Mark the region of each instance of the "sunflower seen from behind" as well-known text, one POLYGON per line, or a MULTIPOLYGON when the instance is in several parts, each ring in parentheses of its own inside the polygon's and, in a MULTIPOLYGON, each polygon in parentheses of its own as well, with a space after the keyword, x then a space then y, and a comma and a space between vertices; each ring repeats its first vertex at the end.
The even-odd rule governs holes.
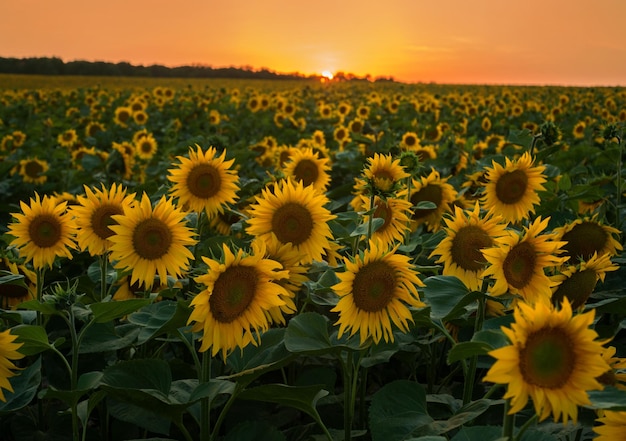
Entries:
POLYGON ((275 240, 282 244, 290 243, 295 247, 300 255, 300 263, 307 264, 316 261, 321 261, 331 247, 330 242, 334 239, 328 222, 336 217, 325 206, 329 201, 327 197, 311 186, 304 186, 302 182, 294 182, 283 179, 273 185, 270 190, 269 186, 262 190, 261 195, 256 197, 256 202, 249 207, 246 231, 250 235, 261 238, 268 244, 275 240))
POLYGON ((185 213, 164 196, 159 200, 153 208, 151 201, 147 194, 143 193, 141 200, 124 207, 124 213, 110 216, 117 223, 108 227, 115 233, 108 238, 111 242, 109 260, 114 263, 115 268, 124 271, 131 271, 131 284, 138 281, 142 283, 149 289, 153 286, 155 277, 158 276, 160 284, 167 285, 167 276, 180 277, 188 269, 189 261, 195 258, 187 247, 196 245, 195 232, 186 226, 185 213))
POLYGON ((346 332, 351 336, 359 333, 362 346, 370 337, 376 345, 383 338, 385 342, 394 341, 394 327, 405 333, 409 331, 409 323, 413 322, 410 308, 418 308, 425 305, 420 299, 417 288, 425 286, 418 276, 418 272, 412 266, 408 256, 396 253, 397 247, 391 248, 379 241, 371 240, 367 250, 360 253, 352 259, 348 257, 344 258, 345 272, 336 273, 340 281, 332 287, 339 298, 338 304, 330 311, 338 313, 339 317, 335 324, 339 326, 338 339, 346 332))
POLYGON ((263 242, 256 242, 249 253, 240 248, 234 252, 224 243, 222 256, 219 260, 203 257, 203 261, 208 267, 206 273, 196 277, 195 281, 206 286, 191 302, 192 311, 187 322, 192 324, 192 332, 201 332, 199 352, 204 352, 210 349, 212 357, 221 352, 224 359, 237 347, 243 349, 249 344, 258 345, 262 333, 268 330, 272 321, 271 310, 277 315, 286 304, 285 299, 291 296, 277 281, 288 278, 288 272, 283 270, 280 263, 264 257, 265 251, 263 242))
POLYGON ((10 333, 10 328, 1 332, 0 333, 0 401, 6 402, 6 400, 3 389, 12 392, 14 392, 9 379, 17 375, 14 371, 18 369, 13 362, 15 360, 20 360, 25 356, 18 351, 22 345, 22 343, 15 343, 17 336, 10 333))
POLYGON ((436 247, 431 254, 431 257, 440 256, 436 263, 443 264, 443 275, 455 276, 465 284, 470 290, 475 291, 481 290, 482 284, 482 274, 488 262, 483 255, 483 250, 495 246, 500 238, 506 235, 506 226, 500 217, 492 212, 481 215, 479 203, 475 201, 474 210, 464 210, 458 206, 454 206, 454 215, 444 220, 446 236, 436 247))
POLYGON ((530 305, 524 302, 519 302, 513 313, 514 321, 509 328, 501 327, 511 344, 488 352, 496 360, 484 378, 484 381, 507 385, 507 391, 503 397, 510 400, 509 415, 524 410, 530 397, 540 421, 552 415, 556 423, 560 418, 565 425, 570 419, 576 424, 579 406, 591 404, 586 391, 603 389, 597 378, 609 370, 609 366, 601 355, 603 350, 602 341, 598 340, 598 334, 590 327, 594 321, 595 310, 580 314, 573 314, 569 301, 565 298, 560 309, 556 309, 548 303, 540 302, 530 305))
POLYGON ((237 193, 239 189, 237 172, 233 169, 234 159, 226 160, 226 150, 219 154, 215 148, 211 147, 204 152, 200 146, 196 144, 196 150, 189 148, 189 158, 182 156, 177 157, 179 162, 175 168, 169 169, 168 179, 174 184, 171 189, 172 196, 178 198, 179 204, 187 209, 200 213, 204 211, 211 218, 218 213, 223 213, 227 204, 235 203, 237 199, 237 193))
POLYGON ((41 269, 52 266, 56 257, 64 257, 69 259, 73 257, 71 250, 76 248, 74 237, 76 233, 76 226, 71 214, 67 209, 67 202, 57 202, 56 198, 45 195, 41 199, 38 193, 35 193, 35 197, 30 199, 30 204, 20 201, 22 213, 11 213, 16 221, 8 225, 8 233, 15 237, 9 244, 18 248, 19 256, 25 258, 26 262, 31 261, 35 269, 41 269))
POLYGON ((126 189, 120 185, 114 183, 107 189, 103 183, 101 189, 84 186, 85 194, 77 196, 78 204, 71 207, 77 226, 77 234, 76 238, 81 251, 88 251, 91 256, 103 255, 109 250, 111 243, 109 239, 114 233, 109 226, 116 223, 112 216, 124 214, 124 207, 128 207, 133 203, 135 194, 126 195, 126 189))
POLYGON ((528 213, 534 213, 536 205, 540 203, 539 191, 545 190, 542 184, 546 182, 546 178, 544 174, 545 166, 533 166, 534 159, 526 151, 521 157, 513 161, 506 157, 504 167, 493 160, 491 168, 487 168, 485 177, 486 181, 484 195, 481 200, 485 209, 495 211, 509 222, 515 223, 527 217, 528 213))

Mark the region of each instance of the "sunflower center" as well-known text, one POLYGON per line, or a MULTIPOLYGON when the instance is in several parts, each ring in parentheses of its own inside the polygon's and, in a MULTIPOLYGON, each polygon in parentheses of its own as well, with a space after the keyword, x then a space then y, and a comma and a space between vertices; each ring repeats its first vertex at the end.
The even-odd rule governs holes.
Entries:
POLYGON ((42 166, 39 162, 33 161, 29 161, 25 166, 25 173, 27 176, 35 178, 41 176, 39 175, 43 172, 43 168, 42 166))
POLYGON ((221 187, 221 177, 219 171, 214 167, 208 164, 199 164, 192 169, 188 175, 187 180, 187 186, 191 194, 201 199, 207 199, 217 194, 221 187))
POLYGON ((219 277, 215 282, 213 290, 209 300, 210 309, 213 316, 218 322, 225 323, 229 323, 241 316, 248 307, 254 298, 257 286, 258 278, 257 272, 253 267, 241 266, 231 266, 223 273, 219 277))
POLYGON ((61 238, 62 225, 56 216, 48 214, 43 214, 35 217, 31 222, 29 226, 29 237, 36 246, 40 248, 48 248, 53 246, 58 243, 61 238))
POLYGON ((353 283, 353 297, 356 307, 364 311, 371 312, 377 312, 383 310, 388 304, 394 296, 396 285, 396 279, 393 268, 384 261, 374 261, 362 267, 355 276, 353 283))
POLYGON ((525 172, 521 170, 515 170, 513 171, 504 173, 497 181, 495 190, 498 200, 505 204, 514 204, 520 201, 526 192, 528 184, 528 178, 525 172))
POLYGON ((166 224, 159 220, 154 218, 149 218, 139 223, 135 228, 132 241, 135 252, 142 258, 149 260, 154 260, 158 259, 167 253, 172 243, 172 233, 166 224))
POLYGON ((91 225, 94 232, 100 239, 106 239, 115 233, 108 226, 118 224, 112 217, 114 215, 123 214, 123 210, 120 206, 112 204, 103 204, 94 210, 91 216, 91 225))
POLYGON ((534 273, 537 256, 534 247, 527 242, 522 242, 511 249, 504 261, 503 266, 504 275, 509 284, 518 289, 525 287, 531 280, 534 273))
POLYGON ((311 160, 305 159, 304 160, 300 160, 294 169, 294 175, 297 180, 303 183, 304 186, 308 186, 316 182, 319 175, 319 171, 316 163, 311 160))
POLYGON ((535 332, 529 335, 525 347, 520 350, 520 371, 526 382, 530 384, 545 388, 558 388, 563 386, 569 379, 574 369, 576 361, 576 355, 574 351, 574 344, 569 337, 561 328, 547 328, 535 332))
POLYGON ((388 204, 383 201, 379 201, 373 214, 373 218, 382 218, 384 221, 383 225, 376 231, 382 232, 391 224, 392 218, 392 213, 390 208, 388 204))
POLYGON ((307 208, 299 204, 291 202, 280 207, 276 210, 272 219, 272 230, 280 242, 285 243, 291 243, 296 246, 306 241, 310 236, 314 227, 312 216, 307 208))
POLYGON ((463 269, 472 272, 476 272, 484 268, 486 261, 481 251, 484 248, 492 246, 493 242, 490 236, 480 227, 469 225, 459 229, 452 240, 451 250, 450 251, 453 262, 463 269))
POLYGON ((552 298, 554 303, 558 305, 562 301, 564 297, 567 297, 570 301, 572 308, 576 309, 584 304, 592 293, 595 288, 597 281, 596 271, 587 268, 586 270, 575 273, 561 283, 552 298))
POLYGON ((571 231, 564 234, 562 240, 567 241, 567 243, 564 247, 573 260, 581 259, 586 260, 593 256, 595 252, 600 252, 605 246, 609 238, 607 232, 597 223, 585 221, 574 226, 571 231))
MULTIPOLYGON (((426 201, 433 202, 438 208, 441 204, 443 199, 442 188, 438 185, 428 184, 412 195, 410 199, 413 206, 417 206, 419 202, 426 201)), ((437 210, 437 208, 430 209, 424 209, 414 210, 413 219, 418 219, 426 217, 437 210)))

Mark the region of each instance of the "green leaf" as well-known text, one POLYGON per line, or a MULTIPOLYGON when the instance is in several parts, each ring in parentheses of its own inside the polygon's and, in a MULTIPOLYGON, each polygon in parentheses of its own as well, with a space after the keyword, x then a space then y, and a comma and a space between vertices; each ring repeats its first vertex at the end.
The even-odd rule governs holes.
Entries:
POLYGON ((484 329, 477 332, 473 335, 471 340, 474 342, 480 342, 488 344, 492 349, 497 349, 509 345, 510 343, 508 339, 504 333, 499 329, 484 329))
POLYGON ((130 314, 151 303, 151 299, 129 299, 129 300, 95 303, 88 306, 93 311, 95 323, 105 323, 125 316, 130 314))
POLYGON ((588 394, 591 403, 588 407, 595 409, 601 409, 617 411, 626 411, 626 391, 610 386, 606 386, 603 390, 597 391, 589 391, 588 394))
POLYGON ((493 402, 492 400, 485 399, 481 399, 469 403, 461 408, 456 413, 446 420, 440 421, 435 421, 431 426, 431 428, 435 433, 440 434, 446 433, 463 425, 472 421, 489 409, 493 402))
MULTIPOLYGON (((87 274, 90 280, 94 283, 100 284, 101 280, 101 274, 102 274, 100 261, 96 261, 89 266, 87 270, 87 274)), ((106 281, 107 284, 113 284, 117 279, 117 272, 111 265, 107 266, 106 281)))
POLYGON ((143 428, 147 430, 158 434, 169 435, 172 420, 165 415, 160 415, 143 406, 139 406, 130 402, 120 401, 109 397, 106 402, 106 407, 111 416, 119 420, 128 422, 135 425, 143 428))
POLYGON ((29 289, 24 281, 25 277, 23 274, 15 274, 5 270, 0 270, 0 285, 5 284, 14 285, 27 289, 29 289))
POLYGON ((431 307, 431 317, 434 319, 442 319, 444 320, 458 317, 464 310, 465 305, 472 302, 482 296, 482 293, 475 292, 470 296, 470 292, 460 279, 454 276, 432 276, 425 279, 424 296, 424 302, 431 307))
POLYGON ((102 372, 95 371, 86 373, 80 376, 78 380, 77 387, 75 390, 60 390, 50 386, 45 392, 45 398, 56 398, 64 402, 70 406, 78 402, 83 395, 98 387, 99 384, 102 377, 102 372))
POLYGON ((485 355, 491 350, 494 349, 488 343, 482 342, 467 341, 458 343, 453 346, 448 353, 447 358, 447 363, 449 364, 472 357, 472 356, 485 355))
POLYGON ((286 439, 282 432, 277 429, 268 422, 263 420, 257 420, 253 421, 245 421, 234 426, 225 436, 224 441, 256 441, 260 440, 267 441, 285 441, 286 439))
POLYGON ((48 340, 48 336, 46 330, 42 326, 28 325, 19 325, 11 328, 11 333, 18 336, 15 343, 24 343, 19 349, 19 352, 28 356, 37 354, 47 350, 52 347, 48 340))
POLYGON ((38 311, 43 314, 50 315, 61 315, 64 313, 57 309, 54 304, 47 303, 43 303, 38 300, 32 300, 20 303, 19 308, 28 310, 33 311, 38 311))
MULTIPOLYGON (((361 236, 366 236, 370 228, 369 222, 366 222, 359 225, 350 233, 350 237, 361 236)), ((371 232, 375 232, 378 229, 384 225, 384 219, 380 218, 372 218, 371 223, 371 232)))
POLYGON ((437 208, 437 206, 434 202, 426 200, 416 203, 418 204, 413 207, 413 209, 418 210, 432 210, 437 208))
POLYGON ((507 140, 509 143, 522 146, 527 150, 529 149, 532 144, 533 140, 533 135, 529 129, 511 129, 508 134, 507 140))
POLYGON ((128 321, 141 327, 136 343, 140 345, 155 337, 164 333, 171 332, 186 325, 190 313, 190 309, 184 302, 160 301, 146 306, 128 316, 128 321))
POLYGON ((30 404, 35 397, 41 382, 41 359, 37 358, 33 363, 24 370, 18 371, 18 375, 9 379, 9 381, 14 391, 12 392, 4 390, 4 394, 6 401, 0 401, 0 415, 8 414, 23 408, 30 404))
POLYGON ((166 397, 169 392, 172 381, 171 372, 169 366, 165 361, 158 359, 138 359, 117 363, 105 369, 100 383, 111 388, 123 390, 126 389, 158 391, 166 397))
POLYGON ((79 354, 97 353, 101 353, 109 351, 113 351, 131 346, 135 342, 140 330, 140 329, 133 325, 127 325, 114 326, 113 322, 97 323, 93 325, 85 331, 79 350, 79 354))
POLYGON ((341 340, 337 339, 337 332, 329 334, 329 319, 325 316, 315 312, 307 312, 292 318, 289 322, 285 336, 285 345, 288 351, 297 354, 319 355, 333 352, 341 350, 351 350, 356 351, 360 349, 359 343, 358 339, 349 339, 345 334, 341 340))
POLYGON ((426 393, 421 385, 405 380, 398 380, 387 384, 373 395, 369 416, 372 441, 403 441, 416 434, 419 429, 426 428, 434 421, 428 414, 427 409, 426 393))
POLYGON ((472 426, 470 427, 462 427, 450 441, 496 441, 502 436, 502 428, 498 426, 472 426))

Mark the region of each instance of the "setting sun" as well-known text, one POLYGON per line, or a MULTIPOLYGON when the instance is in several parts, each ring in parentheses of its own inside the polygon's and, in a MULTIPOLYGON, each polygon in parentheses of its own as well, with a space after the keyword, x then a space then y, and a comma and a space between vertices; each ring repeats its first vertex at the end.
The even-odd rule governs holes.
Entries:
POLYGON ((322 77, 323 77, 328 80, 332 80, 334 77, 333 73, 327 70, 325 70, 321 73, 322 77))

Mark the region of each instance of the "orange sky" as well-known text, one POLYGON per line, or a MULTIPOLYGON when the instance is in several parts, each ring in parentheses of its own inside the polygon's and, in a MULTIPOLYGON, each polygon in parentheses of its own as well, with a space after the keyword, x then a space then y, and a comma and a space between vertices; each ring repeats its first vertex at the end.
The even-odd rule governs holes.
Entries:
POLYGON ((204 64, 215 67, 238 66, 264 67, 280 72, 320 73, 325 70, 351 72, 358 75, 389 76, 408 82, 586 85, 626 85, 626 0, 319 0, 313 1, 283 0, 0 0, 0 57, 56 56, 68 61, 79 59, 166 65, 204 64))

